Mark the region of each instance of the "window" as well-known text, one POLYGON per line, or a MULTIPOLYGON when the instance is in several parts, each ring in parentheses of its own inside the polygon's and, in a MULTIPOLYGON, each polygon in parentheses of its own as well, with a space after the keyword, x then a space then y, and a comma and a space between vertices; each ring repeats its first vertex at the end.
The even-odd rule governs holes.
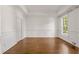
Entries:
POLYGON ((64 16, 63 19, 63 33, 68 33, 68 16, 64 16))

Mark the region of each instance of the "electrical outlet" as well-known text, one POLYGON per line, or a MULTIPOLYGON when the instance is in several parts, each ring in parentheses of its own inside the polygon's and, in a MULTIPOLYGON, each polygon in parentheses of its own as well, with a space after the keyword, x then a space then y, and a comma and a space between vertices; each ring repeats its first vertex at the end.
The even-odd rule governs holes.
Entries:
POLYGON ((74 45, 76 45, 76 43, 74 42, 71 43, 74 45))

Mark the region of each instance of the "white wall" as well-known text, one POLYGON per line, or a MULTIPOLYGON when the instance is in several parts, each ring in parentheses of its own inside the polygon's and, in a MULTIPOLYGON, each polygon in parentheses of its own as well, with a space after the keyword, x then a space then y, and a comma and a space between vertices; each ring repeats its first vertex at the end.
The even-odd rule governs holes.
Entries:
POLYGON ((1 52, 1 38, 2 40, 1 33, 2 33, 1 30, 1 20, 2 14, 1 16, 2 12, 2 7, 0 5, 0 54, 1 52))
POLYGON ((1 30, 2 28, 2 35, 1 33, 2 38, 2 42, 1 46, 2 52, 6 51, 8 49, 13 46, 16 42, 16 38, 17 40, 16 35, 17 37, 16 32, 16 16, 15 11, 13 7, 14 6, 2 6, 2 19, 1 20, 2 24, 0 25, 2 25, 1 30))
POLYGON ((29 15, 26 20, 26 24, 27 28, 26 26, 27 30, 27 37, 51 37, 55 36, 55 18, 49 16, 43 15, 29 15))
MULTIPOLYGON (((78 47, 79 47, 79 15, 78 17, 79 13, 79 8, 77 9, 76 9, 73 11, 65 15, 69 16, 68 17, 68 28, 69 26, 68 31, 69 31, 68 34, 63 34, 62 32, 63 26, 62 28, 63 23, 62 25, 62 18, 61 20, 62 17, 59 18, 61 19, 58 19, 58 23, 59 27, 58 25, 59 30, 58 28, 59 37, 60 37, 74 45, 78 47), (59 24, 60 24, 60 25, 59 26, 59 24), (74 44, 75 43, 77 44, 74 44)), ((64 15, 63 14, 63 16, 64 16, 64 15)))
POLYGON ((26 23, 25 25, 26 16, 24 16, 24 14, 23 9, 22 11, 19 7, 15 6, 11 6, 5 5, 7 6, 0 6, 0 53, 2 53, 6 51, 10 48, 14 46, 12 45, 15 45, 18 41, 26 36, 26 31, 25 33, 26 29, 26 23))
POLYGON ((69 37, 72 42, 76 43, 76 47, 77 45, 79 48, 79 25, 78 27, 79 23, 79 15, 78 17, 79 13, 79 8, 75 10, 69 14, 69 27, 70 25, 69 30, 69 37))
POLYGON ((9 6, 5 5, 7 6, 0 6, 0 18, 1 16, 0 21, 0 43, 1 41, 0 46, 0 52, 2 53, 9 49, 10 48, 17 43, 17 42, 25 37, 52 37, 56 36, 56 28, 55 25, 56 27, 55 21, 56 23, 55 19, 56 21, 55 17, 47 15, 39 15, 41 14, 33 15, 28 15, 28 16, 24 13, 27 11, 23 11, 24 9, 22 11, 22 8, 15 6, 9 6))
POLYGON ((18 38, 19 40, 24 38, 25 36, 26 38, 26 21, 27 15, 24 14, 22 9, 19 8, 19 7, 15 7, 17 8, 16 12, 17 16, 17 25, 15 26, 17 26, 16 30, 17 28, 17 32, 18 38))

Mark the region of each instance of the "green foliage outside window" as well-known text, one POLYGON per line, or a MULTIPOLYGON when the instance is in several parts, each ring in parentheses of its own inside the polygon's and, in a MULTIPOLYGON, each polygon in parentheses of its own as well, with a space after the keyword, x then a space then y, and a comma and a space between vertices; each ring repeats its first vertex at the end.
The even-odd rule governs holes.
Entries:
POLYGON ((68 33, 68 18, 69 17, 65 16, 63 18, 63 33, 68 33))

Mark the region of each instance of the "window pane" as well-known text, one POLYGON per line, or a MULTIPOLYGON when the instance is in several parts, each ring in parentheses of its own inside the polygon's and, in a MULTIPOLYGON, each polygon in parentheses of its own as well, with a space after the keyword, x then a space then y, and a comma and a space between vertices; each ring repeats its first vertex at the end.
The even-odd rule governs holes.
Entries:
POLYGON ((63 33, 68 33, 68 18, 69 17, 65 16, 63 18, 63 33))

